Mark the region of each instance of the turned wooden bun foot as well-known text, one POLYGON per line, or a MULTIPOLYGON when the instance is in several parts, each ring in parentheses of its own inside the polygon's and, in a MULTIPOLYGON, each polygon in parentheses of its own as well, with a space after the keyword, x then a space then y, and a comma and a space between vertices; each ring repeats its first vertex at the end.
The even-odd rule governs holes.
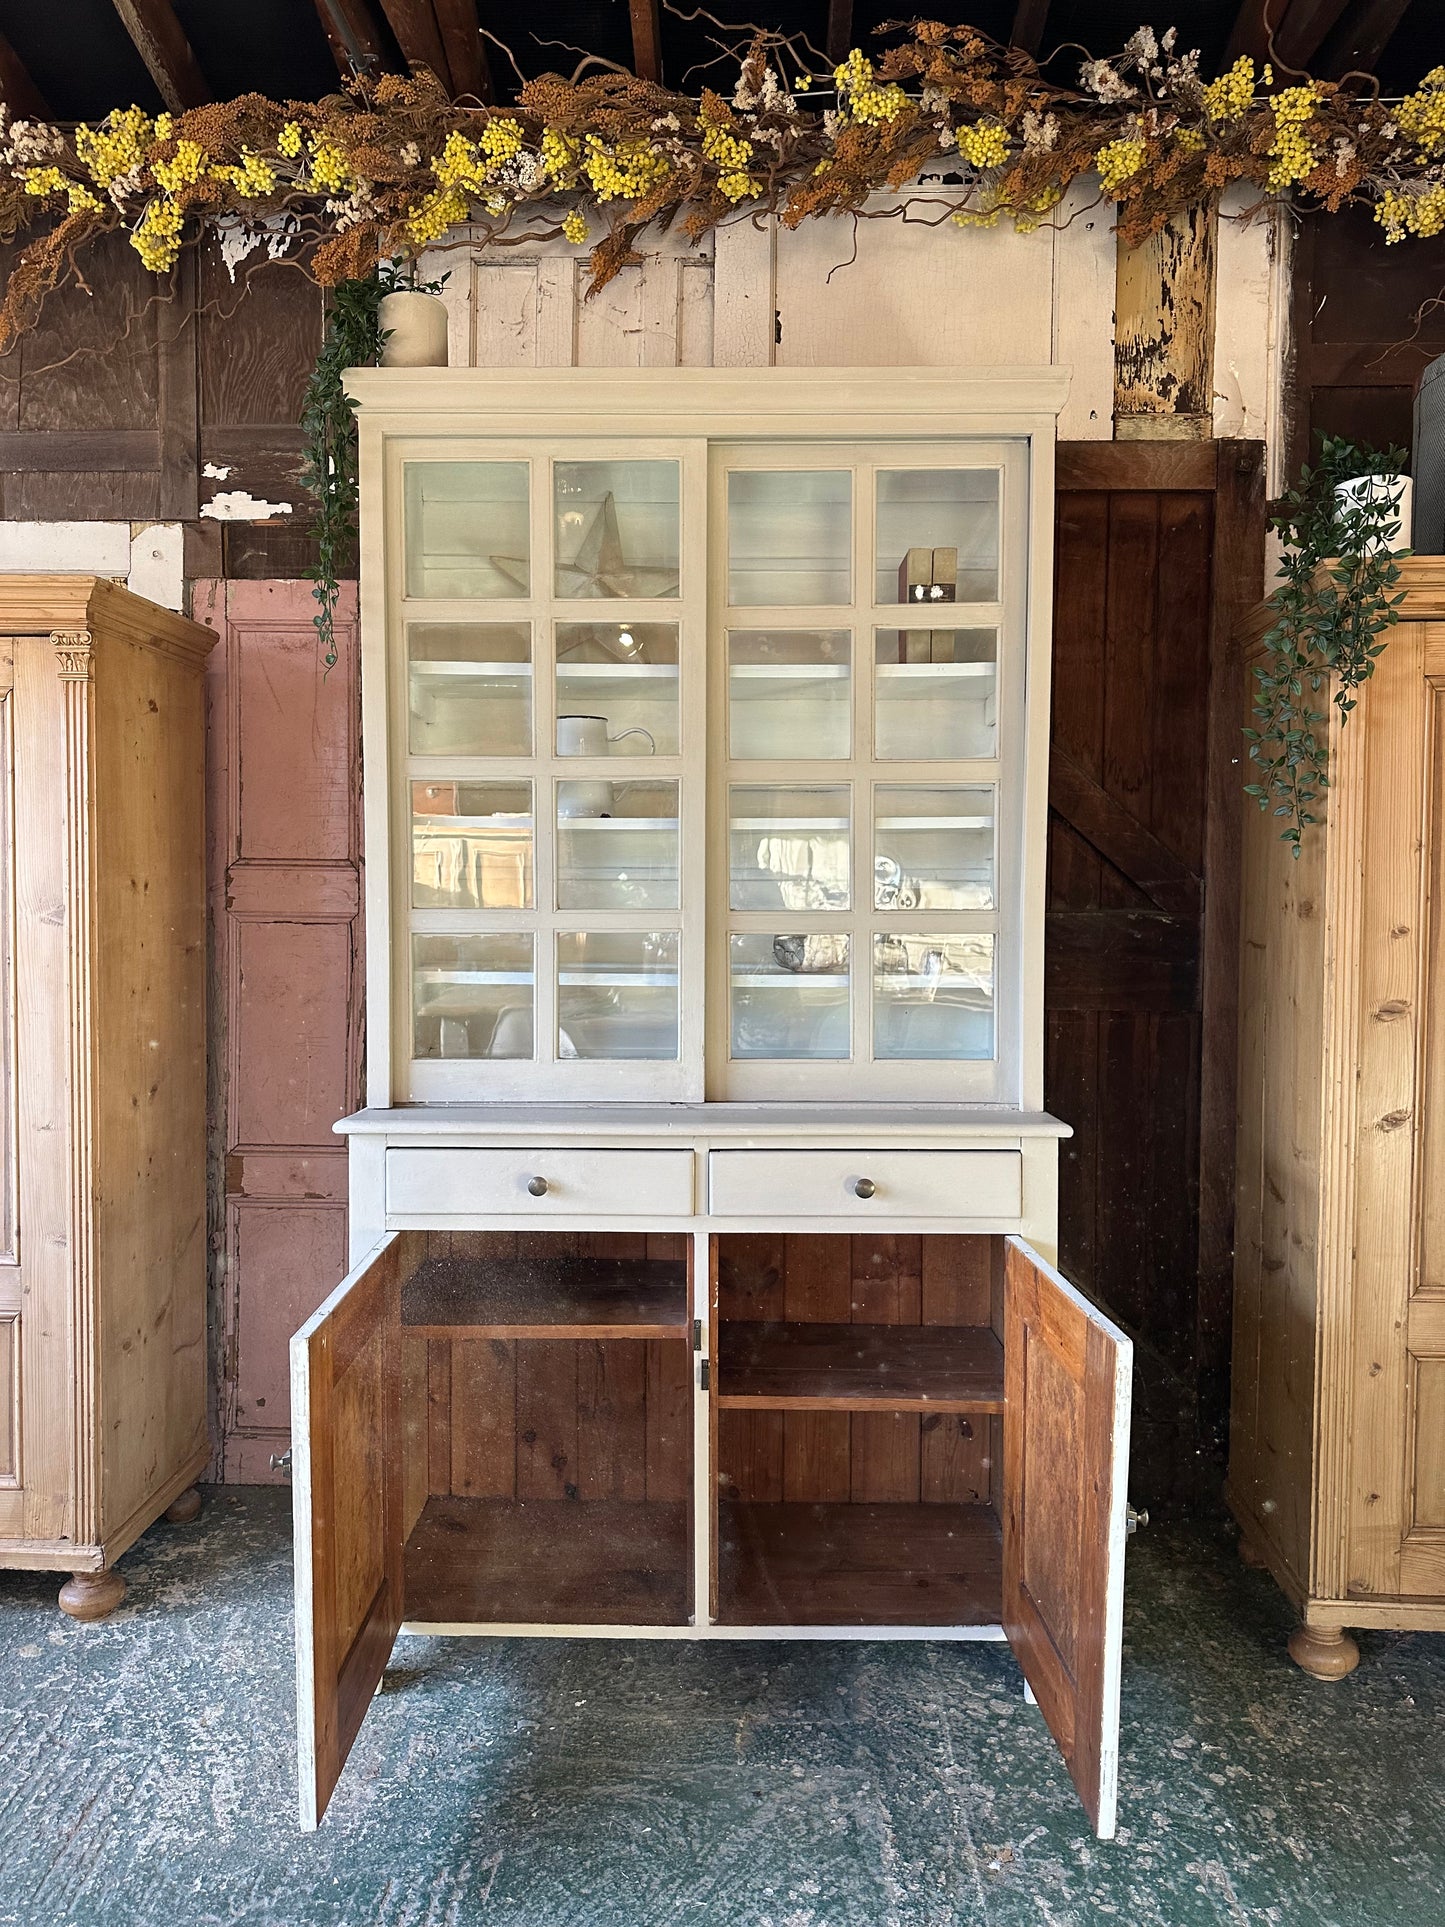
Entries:
POLYGON ((1255 1544, 1242 1535, 1238 1542, 1238 1555, 1242 1564, 1251 1569, 1264 1569, 1267 1562, 1255 1544))
POLYGON ((1354 1671, 1359 1662, 1359 1649, 1354 1639, 1341 1630, 1313 1629, 1301 1626, 1289 1639, 1288 1650, 1291 1657, 1300 1668, 1312 1677, 1321 1680, 1341 1679, 1354 1671))
POLYGON ((164 1516, 168 1522, 176 1524, 189 1524, 199 1517, 202 1509, 202 1499, 198 1487, 192 1486, 178 1495, 168 1508, 164 1516))
POLYGON ((101 1571, 73 1573, 60 1589, 58 1600, 61 1610, 74 1619, 87 1622, 100 1620, 110 1615, 125 1598, 127 1589, 125 1579, 114 1568, 101 1571))

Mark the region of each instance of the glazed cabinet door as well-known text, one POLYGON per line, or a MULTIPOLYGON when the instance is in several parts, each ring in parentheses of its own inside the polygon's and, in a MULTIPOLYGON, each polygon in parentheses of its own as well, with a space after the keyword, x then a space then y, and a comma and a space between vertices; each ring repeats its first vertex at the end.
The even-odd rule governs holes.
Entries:
POLYGON ((300 1819, 303 1830, 313 1831, 325 1809, 386 1665, 402 1618, 404 1528, 400 1291, 411 1235, 387 1237, 347 1276, 291 1342, 291 1361, 300 1819))
POLYGON ((1116 1818, 1120 1676, 1132 1355, 1131 1341, 1024 1241, 1012 1237, 1005 1241, 1003 1619, 1007 1635, 1099 1837, 1113 1838, 1116 1818))

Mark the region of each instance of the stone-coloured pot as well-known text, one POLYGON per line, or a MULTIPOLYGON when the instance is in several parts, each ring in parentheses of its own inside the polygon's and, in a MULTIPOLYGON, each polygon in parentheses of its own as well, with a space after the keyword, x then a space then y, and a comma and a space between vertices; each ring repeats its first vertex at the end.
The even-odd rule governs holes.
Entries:
POLYGON ((380 328, 388 333, 381 350, 380 362, 383 367, 444 367, 448 365, 448 316, 445 304, 434 295, 410 290, 399 290, 383 296, 379 304, 378 315, 380 328))

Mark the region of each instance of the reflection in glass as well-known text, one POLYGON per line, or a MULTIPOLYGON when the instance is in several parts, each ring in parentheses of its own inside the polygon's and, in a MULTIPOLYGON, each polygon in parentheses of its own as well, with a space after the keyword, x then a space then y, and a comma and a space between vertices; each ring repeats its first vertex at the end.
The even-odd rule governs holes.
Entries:
POLYGON ((563 1059, 676 1059, 678 1054, 678 936, 676 932, 590 932, 559 932, 557 940, 558 1054, 563 1059))
POLYGON ((728 635, 729 695, 729 753, 734 760, 844 759, 851 755, 851 634, 845 630, 799 630, 733 630, 728 635))
POLYGON ((990 933, 956 933, 944 934, 874 934, 874 1059, 957 1060, 991 1059, 994 1054, 994 937, 990 933))
POLYGON ((990 787, 939 786, 934 788, 879 786, 874 791, 874 907, 902 911, 994 908, 994 790, 990 787))
POLYGON ((914 631, 882 629, 875 632, 875 753, 878 759, 908 761, 990 759, 997 754, 997 633, 991 629, 914 631), (918 637, 925 638, 933 653, 930 661, 917 659, 918 637))
POLYGON ((950 602, 995 601, 998 595, 998 534, 999 474, 997 470, 879 470, 876 479, 876 600, 880 603, 917 602, 936 610, 950 602))
POLYGON ((679 466, 676 461, 618 460, 553 464, 555 567, 555 593, 561 598, 676 598, 679 593, 679 466))
POLYGON ((413 598, 522 598, 530 594, 528 468, 526 462, 424 462, 405 465, 405 547, 407 596, 413 598))
POLYGON ((556 630, 557 673, 556 682, 557 753, 607 756, 676 755, 679 748, 679 633, 676 623, 608 623, 560 623, 556 630))
POLYGON ((729 605, 736 606, 845 605, 851 601, 852 477, 849 471, 732 470, 728 475, 729 605))
POLYGON ((416 908, 485 909, 531 907, 533 900, 533 830, 531 785, 527 782, 415 782, 411 785, 413 870, 412 903, 416 908))
POLYGON ((558 831, 557 904, 560 909, 673 909, 679 903, 678 784, 640 780, 602 785, 562 782, 557 785, 558 831), (606 814, 577 806, 595 799, 575 793, 606 788, 608 807, 606 814))
POLYGON ((775 934, 734 932, 729 937, 731 1036, 730 1054, 733 1059, 847 1059, 850 1054, 849 1013, 849 937, 841 933, 775 934))
POLYGON ((530 627, 525 623, 415 623, 407 626, 409 694, 409 748, 416 755, 528 755, 532 745, 532 672, 530 627))
POLYGON ((527 933, 413 935, 414 1055, 419 1058, 531 1058, 533 1054, 534 939, 527 933))
POLYGON ((729 792, 730 906, 738 910, 820 910, 848 908, 850 901, 850 791, 846 785, 822 787, 733 786, 729 792))

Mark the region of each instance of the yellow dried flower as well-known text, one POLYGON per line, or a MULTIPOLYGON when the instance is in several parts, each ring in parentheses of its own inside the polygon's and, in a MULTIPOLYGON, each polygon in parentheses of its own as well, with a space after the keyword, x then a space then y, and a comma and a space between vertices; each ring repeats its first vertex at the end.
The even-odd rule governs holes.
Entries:
POLYGON ((313 136, 309 138, 310 172, 312 184, 332 195, 347 193, 355 183, 345 155, 341 148, 323 136, 313 136))
POLYGON ((894 121, 907 105, 907 95, 897 83, 879 84, 873 64, 859 49, 854 48, 833 72, 840 102, 857 121, 872 124, 894 121))
POLYGON ((409 212, 405 224, 409 238, 418 246, 425 246, 444 235, 449 228, 465 220, 470 210, 470 196, 458 187, 439 187, 409 212))
POLYGON ((302 150, 302 134, 299 124, 294 121, 288 121, 283 126, 277 138, 277 148, 281 156, 288 159, 298 158, 302 150))
POLYGON ((1415 144, 1424 156, 1433 157, 1445 151, 1445 67, 1436 67, 1426 74, 1418 90, 1400 101, 1395 114, 1397 125, 1415 144))
POLYGON ((1177 145, 1186 152, 1200 152, 1206 148, 1206 139, 1202 130, 1188 126, 1179 126, 1174 131, 1174 139, 1177 145))
POLYGON ((585 217, 575 208, 565 215, 561 224, 564 237, 571 245, 578 246, 584 245, 588 237, 588 227, 585 217))
POLYGON ((197 181, 205 170, 206 156, 204 150, 194 141, 183 139, 177 143, 174 157, 171 161, 154 160, 151 170, 158 184, 168 193, 173 195, 197 181))
POLYGON ((1436 183, 1414 192, 1391 189, 1386 191, 1375 211, 1375 220, 1386 229, 1386 244, 1392 244, 1411 236, 1430 238, 1445 231, 1445 184, 1436 183))
POLYGON ((166 197, 150 201, 131 237, 131 242, 146 268, 156 273, 165 272, 174 264, 180 249, 184 215, 178 204, 166 197))
POLYGON ((114 181, 140 167, 144 157, 144 148, 153 136, 152 123, 140 108, 113 109, 99 128, 78 127, 75 136, 75 152, 99 188, 108 189, 114 181))
MULTIPOLYGON (((1204 108, 1207 117, 1213 121, 1228 122, 1242 118, 1253 102, 1256 84, 1254 62, 1249 55, 1241 55, 1227 72, 1205 86, 1203 90, 1204 108)), ((1267 87, 1272 79, 1272 69, 1267 65, 1263 70, 1262 83, 1267 87)))
POLYGON ((543 131, 539 146, 539 156, 544 176, 555 185, 564 188, 575 186, 578 177, 579 143, 557 130, 548 128, 543 131))
POLYGON ((241 193, 249 197, 267 197, 276 190, 277 176, 274 168, 265 157, 255 154, 251 149, 243 147, 239 165, 214 169, 218 177, 227 180, 241 193))
POLYGON ((41 168, 28 169, 22 176, 26 194, 41 196, 64 191, 67 185, 66 176, 54 165, 41 168))
POLYGON ((1100 176, 1105 193, 1115 195, 1120 187, 1140 171, 1147 156, 1147 144, 1141 139, 1120 138, 1107 143, 1098 150, 1094 158, 1094 165, 1100 176))
POLYGON ((971 127, 959 127, 956 135, 958 151, 976 169, 985 170, 1001 166, 1008 156, 1008 134, 1003 125, 996 121, 985 121, 971 127))
POLYGON ((1318 164, 1318 150, 1305 136, 1303 129, 1314 114, 1319 95, 1313 82, 1280 91, 1270 102, 1275 121, 1275 139, 1268 150, 1272 163, 1267 179, 1269 189, 1278 191, 1306 178, 1318 164))
POLYGON ((610 143, 595 135, 587 135, 582 166, 599 202, 605 203, 614 199, 639 200, 668 172, 668 162, 661 150, 649 141, 633 139, 610 143))

